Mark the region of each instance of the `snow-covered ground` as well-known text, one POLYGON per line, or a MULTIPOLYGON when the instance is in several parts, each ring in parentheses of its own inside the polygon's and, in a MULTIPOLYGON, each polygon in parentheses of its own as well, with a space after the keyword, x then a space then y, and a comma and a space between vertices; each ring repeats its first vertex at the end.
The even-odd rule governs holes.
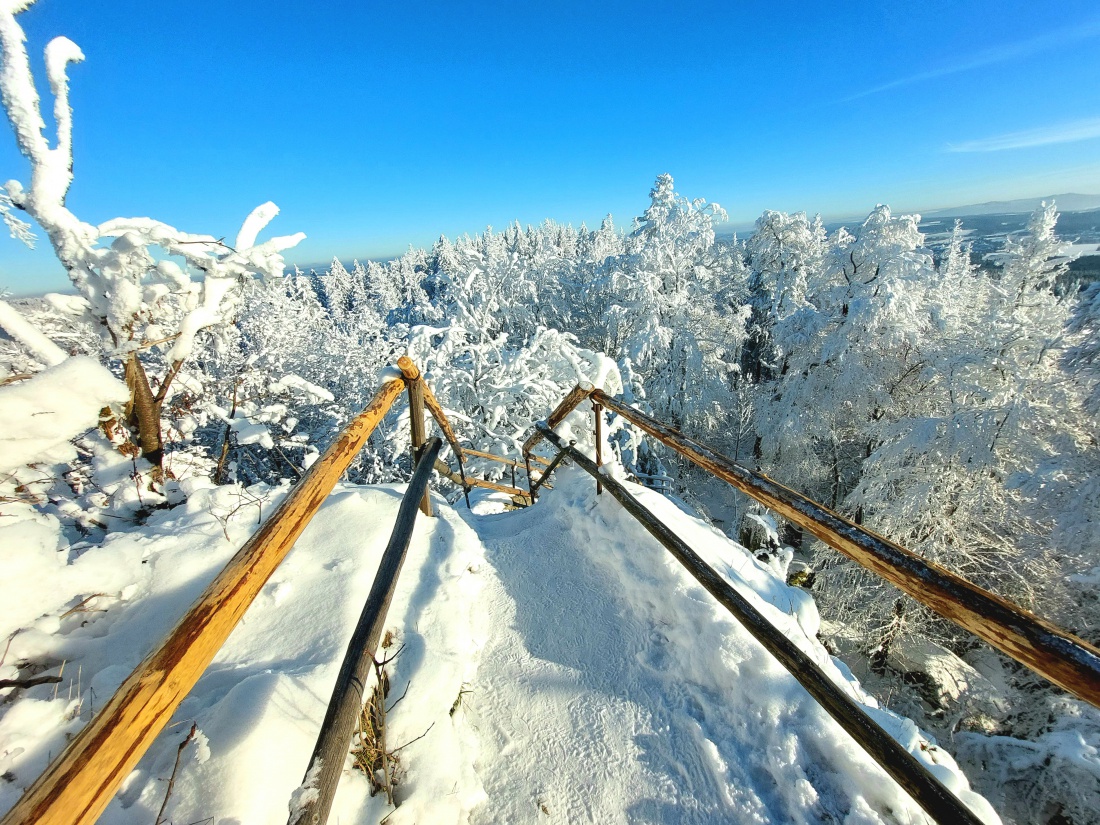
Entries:
MULTIPOLYGON (((104 823, 151 823, 156 819, 179 746, 194 723, 198 728, 198 742, 185 750, 166 815, 170 822, 261 823, 286 821, 290 794, 301 782, 346 645, 358 617, 395 518, 402 487, 339 487, 331 496, 100 820, 104 823)), ((62 674, 62 683, 0 693, 0 812, 9 810, 22 791, 163 636, 256 527, 258 516, 270 512, 286 490, 195 489, 184 506, 154 515, 142 529, 118 534, 63 566, 55 526, 28 509, 21 536, 5 530, 5 575, 0 585, 1 601, 20 593, 36 619, 11 638, 0 678, 13 678, 17 662, 47 665, 41 675, 62 674)), ((472 768, 476 740, 460 714, 449 713, 475 668, 483 614, 477 606, 483 549, 469 527, 440 499, 438 519, 419 521, 386 626, 394 631, 391 703, 409 688, 386 721, 389 747, 396 748, 430 731, 398 754, 408 773, 398 792, 403 806, 388 822, 458 821, 483 798, 472 768)), ((383 795, 371 798, 365 774, 350 770, 341 783, 330 822, 375 823, 389 811, 383 795)), ((4 638, 20 627, 2 615, 4 638)))
POLYGON ((1100 244, 1094 243, 1075 243, 1066 245, 1063 251, 1063 256, 1071 260, 1087 256, 1100 255, 1100 244))
MULTIPOLYGON (((437 501, 437 519, 420 519, 387 624, 393 635, 388 746, 400 749, 399 807, 386 822, 922 822, 926 817, 801 688, 610 496, 596 497, 591 478, 567 468, 533 509, 504 513, 492 496, 477 497, 471 513, 437 501)), ((391 528, 401 487, 338 487, 101 820, 124 825, 156 820, 179 745, 195 723, 198 741, 185 749, 165 817, 172 822, 256 823, 285 821, 289 796, 301 780, 344 649, 391 528)), ((17 663, 34 663, 64 681, 0 695, 0 812, 11 807, 25 787, 163 635, 285 492, 193 483, 186 503, 82 553, 59 554, 57 527, 28 509, 22 513, 25 541, 5 544, 27 559, 27 575, 5 577, 3 599, 22 593, 23 615, 0 630, 12 636, 0 677, 12 678, 17 663)), ((942 752, 905 720, 880 709, 816 640, 817 612, 812 599, 721 534, 655 492, 633 488, 640 498, 745 594, 905 745, 992 822, 997 818, 942 752)), ((333 808, 332 823, 376 823, 391 810, 349 762, 333 808)))

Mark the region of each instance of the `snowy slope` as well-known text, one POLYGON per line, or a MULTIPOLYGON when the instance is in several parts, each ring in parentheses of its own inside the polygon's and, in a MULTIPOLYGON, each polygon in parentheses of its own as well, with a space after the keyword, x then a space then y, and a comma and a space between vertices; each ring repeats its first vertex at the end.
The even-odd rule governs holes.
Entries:
MULTIPOLYGON (((399 752, 404 776, 391 822, 922 822, 926 818, 805 693, 609 496, 596 498, 591 478, 565 469, 534 509, 496 514, 491 497, 478 500, 473 513, 438 503, 438 519, 420 520, 387 624, 403 647, 392 666, 393 702, 404 692, 387 722, 391 748, 424 736, 399 752)), ((193 722, 200 730, 199 743, 186 749, 166 815, 171 822, 259 823, 285 821, 288 798, 301 779, 346 644, 396 513, 400 488, 338 487, 101 820, 124 825, 155 820, 177 749, 193 722)), ((18 661, 39 662, 56 674, 66 660, 63 684, 33 687, 0 708, 0 782, 0 811, 11 807, 20 792, 167 630, 286 490, 269 491, 261 508, 234 487, 212 488, 199 483, 186 503, 53 569, 39 590, 36 626, 13 636, 3 675, 18 661), (92 592, 85 609, 61 616, 92 592)), ((815 640, 817 614, 809 595, 784 583, 751 555, 662 496, 636 487, 635 492, 857 698, 875 706, 815 640)), ((371 797, 363 774, 347 770, 333 807, 332 823, 375 823, 389 812, 383 796, 371 797)), ((954 788, 967 787, 951 759, 902 718, 874 710, 882 723, 954 788)), ((49 524, 31 520, 39 555, 52 553, 49 524)), ((966 799, 996 822, 983 800, 966 792, 966 799)))
MULTIPOLYGON (((480 518, 476 527, 486 542, 485 605, 494 620, 470 701, 482 741, 479 769, 490 802, 475 812, 472 822, 923 822, 927 818, 806 693, 610 496, 595 497, 592 479, 578 471, 565 471, 535 509, 480 518)), ((910 723, 877 706, 815 640, 817 611, 806 592, 787 586, 749 553, 658 494, 632 485, 635 494, 719 570, 856 698, 868 704, 877 720, 990 821, 998 820, 984 800, 971 792, 951 759, 910 723)))
MULTIPOLYGON (((100 821, 106 823, 149 825, 156 819, 179 744, 195 722, 200 742, 186 749, 166 815, 171 822, 285 823, 291 794, 301 781, 345 649, 396 516, 401 487, 337 487, 288 556, 100 821)), ((47 762, 164 635, 255 528, 259 511, 270 512, 286 490, 270 491, 261 507, 249 503, 265 491, 225 487, 195 490, 184 506, 154 516, 142 529, 117 534, 63 567, 38 569, 35 577, 2 579, 0 598, 10 589, 36 590, 42 620, 13 637, 0 677, 13 677, 12 662, 29 661, 52 665, 45 674, 57 674, 64 660, 63 683, 30 688, 13 704, 0 704, 0 775, 0 812, 7 811, 47 762), (57 618, 91 593, 104 593, 67 617, 57 618)), ((408 693, 387 720, 391 748, 431 731, 399 754, 409 774, 399 796, 406 802, 390 822, 458 821, 483 797, 472 769, 474 738, 460 716, 449 712, 475 665, 482 547, 470 530, 442 500, 438 519, 419 520, 387 624, 403 649, 390 668, 395 701, 408 684, 408 693)), ((364 774, 349 771, 341 783, 330 822, 375 823, 389 811, 382 795, 371 799, 364 774)), ((38 538, 35 555, 56 554, 57 538, 41 518, 27 522, 38 538)), ((33 547, 7 531, 0 537, 9 558, 33 547)), ((0 627, 5 636, 17 628, 0 627)))

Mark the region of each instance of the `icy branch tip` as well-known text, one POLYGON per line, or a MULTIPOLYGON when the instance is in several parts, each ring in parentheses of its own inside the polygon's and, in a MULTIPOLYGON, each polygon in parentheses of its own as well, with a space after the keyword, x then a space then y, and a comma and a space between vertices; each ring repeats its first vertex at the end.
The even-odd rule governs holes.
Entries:
POLYGON ((48 78, 52 89, 56 95, 59 88, 65 85, 67 80, 65 73, 67 64, 71 62, 82 62, 86 57, 78 45, 66 37, 60 36, 50 41, 45 49, 45 59, 48 78))
POLYGON ((13 15, 18 14, 25 10, 35 2, 35 0, 0 0, 0 12, 13 15))
POLYGON ((255 208, 244 221, 236 239, 235 248, 239 251, 250 248, 254 246, 258 235, 279 212, 279 208, 272 202, 268 201, 255 208))

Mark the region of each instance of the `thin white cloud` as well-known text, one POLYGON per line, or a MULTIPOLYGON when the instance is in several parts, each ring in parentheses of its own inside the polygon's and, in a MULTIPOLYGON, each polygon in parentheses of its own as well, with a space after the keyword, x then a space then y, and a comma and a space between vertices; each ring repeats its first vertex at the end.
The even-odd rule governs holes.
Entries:
POLYGON ((1079 25, 1055 30, 1020 42, 1007 44, 978 52, 967 59, 917 73, 878 85, 843 98, 840 102, 845 103, 900 87, 935 79, 1017 59, 1094 38, 1100 37, 1100 18, 1079 25))
POLYGON ((947 152, 992 152, 1068 143, 1100 138, 1100 117, 1096 117, 1045 127, 1004 134, 988 138, 947 145, 947 152))

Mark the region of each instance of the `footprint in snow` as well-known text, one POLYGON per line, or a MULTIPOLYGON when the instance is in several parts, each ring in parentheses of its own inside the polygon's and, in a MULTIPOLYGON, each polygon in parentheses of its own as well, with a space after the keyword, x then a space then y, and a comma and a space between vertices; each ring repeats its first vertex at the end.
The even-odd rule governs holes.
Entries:
POLYGON ((293 588, 292 583, 285 581, 269 584, 266 589, 266 593, 271 599, 275 606, 281 604, 291 593, 293 588))

